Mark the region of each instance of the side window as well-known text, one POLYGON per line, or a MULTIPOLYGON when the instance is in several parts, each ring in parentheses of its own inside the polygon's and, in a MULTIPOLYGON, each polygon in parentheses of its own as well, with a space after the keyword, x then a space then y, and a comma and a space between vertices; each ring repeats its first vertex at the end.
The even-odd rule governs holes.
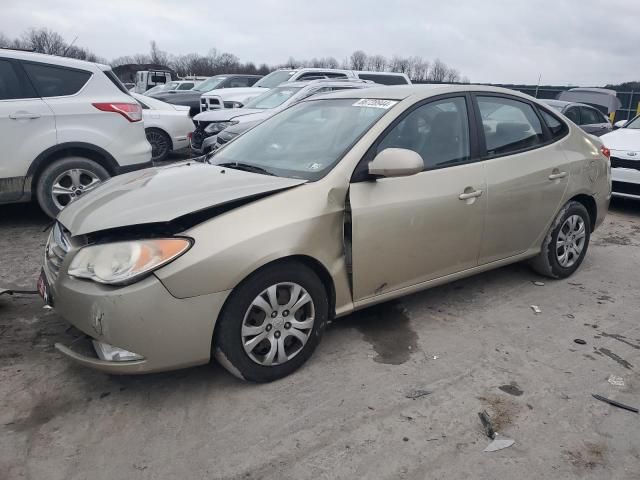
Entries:
POLYGON ((372 81, 379 84, 384 85, 401 85, 408 84, 406 80, 403 76, 397 75, 371 74, 357 73, 359 79, 364 80, 372 81))
POLYGON ((327 78, 328 76, 321 72, 307 72, 309 73, 304 73, 297 78, 297 80, 313 80, 327 78))
POLYGON ((27 85, 20 81, 20 78, 13 64, 6 60, 0 60, 0 100, 5 100, 36 97, 35 93, 31 91, 32 89, 27 85))
POLYGON ((256 83, 260 78, 261 77, 248 77, 247 80, 247 84, 249 87, 256 83))
POLYGON ((581 113, 581 125, 587 125, 603 123, 600 113, 593 109, 586 107, 580 107, 581 113))
POLYGON ((323 72, 320 74, 328 78, 335 78, 344 79, 348 78, 346 74, 339 72, 323 72))
POLYGON ((178 90, 189 90, 193 88, 194 84, 192 83, 183 83, 179 85, 178 90))
POLYGON ((580 125, 580 112, 578 108, 576 107, 571 107, 564 112, 564 115, 577 125, 580 125))
POLYGON ((232 88, 243 87, 247 87, 248 85, 248 80, 247 78, 243 78, 239 77, 241 78, 235 78, 231 79, 227 87, 232 88))
POLYGON ((378 146, 378 152, 388 148, 403 148, 413 150, 422 156, 426 170, 468 161, 470 157, 469 132, 466 102, 463 97, 437 101, 423 105, 415 109, 399 122, 384 138, 378 146))
POLYGON ((541 115, 550 132, 553 139, 558 139, 564 136, 568 129, 564 123, 559 120, 555 117, 543 110, 539 109, 541 115))
POLYGON ((51 97, 72 95, 78 92, 87 82, 92 75, 89 71, 76 70, 48 65, 23 62, 24 68, 41 97, 51 97))
POLYGON ((487 151, 488 155, 502 155, 533 147, 544 142, 544 138, 541 123, 534 110, 530 105, 517 100, 498 97, 485 97, 479 96, 477 99, 481 117, 487 151))

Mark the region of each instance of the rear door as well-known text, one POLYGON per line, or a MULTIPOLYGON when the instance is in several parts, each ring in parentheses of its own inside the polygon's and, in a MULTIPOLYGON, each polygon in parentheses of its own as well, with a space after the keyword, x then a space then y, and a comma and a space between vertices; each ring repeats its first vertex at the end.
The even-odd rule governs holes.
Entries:
POLYGON ((406 113, 377 140, 356 170, 349 192, 352 227, 352 257, 354 301, 360 301, 385 293, 414 285, 476 266, 480 248, 486 209, 486 188, 483 165, 477 162, 475 135, 468 119, 470 97, 462 95, 434 100, 418 106, 406 113), (365 172, 369 161, 385 148, 404 148, 414 150, 422 156, 425 164, 424 172, 406 177, 371 179, 359 172, 365 172))
POLYGON ((0 201, 18 200, 22 195, 26 175, 30 165, 41 152, 56 144, 56 126, 53 112, 43 100, 39 97, 17 61, 2 58, 0 62, 0 146, 0 201))
MULTIPOLYGON (((569 180, 569 170, 566 157, 533 104, 525 100, 505 95, 475 94, 477 116, 481 123, 481 145, 486 171, 488 195, 487 217, 480 257, 480 264, 485 264, 523 253, 533 246, 534 242, 545 230, 560 206, 569 180)), ((564 125, 545 111, 545 115, 564 125)))

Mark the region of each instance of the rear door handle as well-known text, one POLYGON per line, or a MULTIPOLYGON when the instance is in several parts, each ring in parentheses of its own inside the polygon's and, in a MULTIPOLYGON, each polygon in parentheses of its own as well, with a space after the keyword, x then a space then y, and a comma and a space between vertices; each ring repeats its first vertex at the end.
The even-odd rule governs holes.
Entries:
POLYGON ((474 191, 460 194, 459 197, 460 200, 467 200, 473 198, 480 197, 484 191, 480 190, 476 190, 474 191))
POLYGON ((567 176, 567 172, 556 172, 558 173, 553 173, 549 175, 548 179, 550 180, 554 180, 563 178, 567 176))
POLYGON ((36 119, 41 117, 41 115, 36 113, 26 112, 16 112, 9 115, 9 118, 16 120, 27 119, 36 119))

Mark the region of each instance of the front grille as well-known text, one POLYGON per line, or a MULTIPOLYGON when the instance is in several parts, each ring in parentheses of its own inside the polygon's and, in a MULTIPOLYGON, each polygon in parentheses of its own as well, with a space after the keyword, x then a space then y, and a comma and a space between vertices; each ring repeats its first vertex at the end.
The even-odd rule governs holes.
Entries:
POLYGON ((621 193, 631 195, 640 196, 640 184, 630 183, 626 182, 612 181, 612 188, 613 192, 617 193, 621 193))
POLYGON ((70 248, 70 245, 67 234, 59 223, 56 223, 53 228, 48 240, 45 251, 45 260, 47 268, 52 277, 51 280, 55 280, 58 276, 60 269, 67 254, 70 248))
POLYGON ((640 170, 640 160, 634 160, 624 159, 616 157, 611 157, 611 168, 626 168, 631 169, 640 170))
POLYGON ((204 130, 200 129, 196 129, 192 134, 191 143, 193 147, 199 149, 201 146, 206 136, 204 130))
POLYGON ((203 111, 215 109, 220 109, 221 103, 219 98, 215 97, 201 97, 201 111, 203 111))

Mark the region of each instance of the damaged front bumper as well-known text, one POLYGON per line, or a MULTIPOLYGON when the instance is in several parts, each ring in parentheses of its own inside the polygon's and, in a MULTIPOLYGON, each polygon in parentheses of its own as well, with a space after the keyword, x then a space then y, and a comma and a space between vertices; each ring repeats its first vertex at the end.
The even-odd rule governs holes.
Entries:
POLYGON ((157 277, 152 275, 134 284, 123 287, 106 286, 90 281, 76 279, 62 273, 57 278, 53 289, 54 309, 66 320, 93 340, 94 347, 80 351, 75 343, 70 346, 55 344, 56 349, 72 360, 88 367, 111 374, 137 374, 171 370, 208 363, 211 355, 211 344, 215 322, 229 292, 222 292, 182 299, 174 298, 157 277))

